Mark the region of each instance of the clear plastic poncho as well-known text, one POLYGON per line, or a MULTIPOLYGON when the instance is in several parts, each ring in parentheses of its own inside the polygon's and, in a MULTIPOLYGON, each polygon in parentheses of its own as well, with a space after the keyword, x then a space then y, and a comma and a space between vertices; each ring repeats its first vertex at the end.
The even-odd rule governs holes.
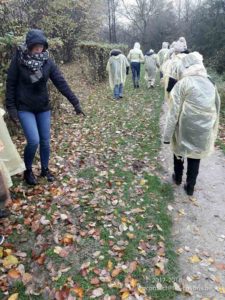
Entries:
MULTIPOLYGON (((175 155, 189 158, 200 159, 210 155, 214 149, 214 144, 217 136, 219 120, 220 102, 220 98, 217 89, 207 76, 207 73, 201 61, 197 64, 195 63, 188 66, 183 73, 183 77, 174 87, 171 92, 171 103, 168 114, 164 135, 164 142, 172 142, 172 148, 175 155)), ((192 59, 191 54, 187 54, 190 62, 192 59)))
POLYGON ((5 111, 4 110, 0 108, 0 140, 3 144, 4 148, 0 153, 0 169, 5 179, 7 186, 10 187, 12 186, 11 176, 22 172, 26 169, 25 168, 24 164, 18 153, 16 148, 12 141, 10 136, 5 122, 3 117, 5 113, 5 111))
POLYGON ((140 44, 137 41, 134 45, 134 48, 130 50, 128 55, 127 58, 130 62, 134 62, 143 63, 144 61, 144 56, 142 51, 141 48, 140 44))
POLYGON ((107 64, 107 68, 106 68, 109 75, 109 80, 110 88, 113 90, 115 86, 115 85, 120 84, 122 83, 124 86, 126 79, 126 68, 129 67, 129 63, 125 55, 121 54, 118 54, 120 55, 110 57, 107 64))
POLYGON ((145 55, 145 70, 146 74, 145 77, 149 77, 144 79, 148 80, 146 79, 155 79, 157 71, 157 56, 153 51, 152 53, 150 49, 150 55, 145 55))

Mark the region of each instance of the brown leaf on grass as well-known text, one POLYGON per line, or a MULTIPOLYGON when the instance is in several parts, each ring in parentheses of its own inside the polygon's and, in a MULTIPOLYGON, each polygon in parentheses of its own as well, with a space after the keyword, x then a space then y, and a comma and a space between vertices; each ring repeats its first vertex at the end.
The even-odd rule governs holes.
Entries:
POLYGON ((90 283, 93 285, 98 285, 100 283, 100 279, 99 281, 98 277, 95 277, 91 279, 90 283))
POLYGON ((84 290, 80 287, 75 287, 70 290, 70 291, 75 293, 75 295, 79 297, 81 300, 83 298, 84 294, 84 290))
POLYGON ((39 265, 43 265, 46 259, 46 257, 44 253, 42 253, 36 260, 36 261, 39 265))
POLYGON ((69 296, 70 292, 70 289, 67 287, 65 287, 61 290, 56 292, 55 296, 55 300, 67 300, 69 296))
POLYGON ((115 277, 119 275, 122 271, 122 269, 120 268, 115 268, 112 272, 111 274, 113 278, 114 277, 115 277))
POLYGON ((10 271, 9 269, 8 276, 12 279, 19 279, 21 277, 21 273, 16 269, 11 269, 10 271))
POLYGON ((61 241, 64 245, 69 245, 73 244, 74 240, 74 236, 68 233, 67 234, 66 233, 61 241))
POLYGON ((28 273, 24 273, 22 277, 22 281, 24 285, 25 285, 32 281, 33 278, 31 274, 28 273))
POLYGON ((138 265, 137 261, 134 261, 129 264, 128 271, 130 273, 134 273, 132 272, 136 271, 138 265))

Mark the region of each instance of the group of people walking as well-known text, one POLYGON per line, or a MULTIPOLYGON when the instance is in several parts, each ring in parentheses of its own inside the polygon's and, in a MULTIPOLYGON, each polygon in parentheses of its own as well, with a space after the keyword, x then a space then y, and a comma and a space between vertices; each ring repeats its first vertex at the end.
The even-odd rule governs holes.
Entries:
MULTIPOLYGON (((151 48, 144 56, 139 43, 134 43, 134 48, 130 50, 127 57, 118 49, 111 50, 107 66, 110 86, 113 91, 113 96, 117 100, 123 97, 123 89, 130 67, 132 72, 133 85, 135 89, 140 87, 140 74, 141 64, 144 63, 145 69, 145 77, 148 88, 154 87, 157 72, 159 68, 161 81, 165 90, 165 98, 168 103, 168 113, 163 140, 165 144, 171 144, 174 155, 174 173, 172 177, 177 186, 181 184, 184 166, 184 158, 188 159, 187 174, 185 190, 188 195, 193 195, 200 164, 200 159, 212 153, 218 129, 220 105, 220 98, 215 85, 209 77, 205 68, 202 55, 197 52, 189 53, 185 39, 181 37, 170 45, 166 41, 162 45, 162 49, 156 54, 151 48)), ((49 169, 51 109, 47 85, 49 78, 57 88, 71 103, 77 115, 84 115, 79 100, 74 94, 56 65, 49 57, 47 40, 43 32, 37 29, 32 29, 27 33, 25 45, 19 46, 13 58, 8 71, 6 90, 6 108, 11 119, 17 126, 21 124, 27 143, 24 150, 24 163, 21 159, 11 139, 3 118, 4 110, 0 108, 0 218, 9 215, 4 208, 4 204, 10 197, 9 189, 12 185, 11 176, 24 171, 24 179, 28 185, 37 185, 37 180, 32 169, 33 161, 38 148, 40 148, 41 171, 40 176, 44 177, 50 182, 54 181, 54 177, 49 169)), ((0 236, 0 244, 4 237, 0 236)))
POLYGON ((162 49, 156 54, 152 49, 143 55, 139 43, 134 43, 134 48, 130 50, 127 57, 118 50, 112 50, 110 56, 107 66, 109 74, 111 88, 114 89, 114 99, 122 98, 123 89, 130 66, 131 68, 134 88, 139 88, 140 84, 140 72, 141 64, 144 63, 146 81, 149 88, 154 87, 157 71, 159 69, 161 81, 165 91, 165 99, 168 104, 168 113, 166 122, 165 131, 163 139, 165 144, 171 144, 174 155, 174 172, 172 176, 174 182, 179 186, 182 182, 184 166, 184 159, 187 158, 187 176, 184 188, 188 196, 193 195, 199 169, 201 159, 208 156, 213 152, 218 130, 220 106, 220 98, 216 87, 210 78, 203 63, 203 56, 197 52, 189 52, 186 40, 183 36, 176 41, 170 44, 167 42, 162 42, 162 49))

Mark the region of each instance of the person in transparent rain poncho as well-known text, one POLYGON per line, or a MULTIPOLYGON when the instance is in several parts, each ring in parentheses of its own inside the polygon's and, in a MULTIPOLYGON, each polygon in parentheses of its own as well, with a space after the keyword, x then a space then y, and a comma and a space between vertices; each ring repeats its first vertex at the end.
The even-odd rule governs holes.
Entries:
POLYGON ((186 183, 184 187, 187 195, 193 195, 201 159, 208 156, 213 152, 218 130, 220 105, 220 98, 216 87, 211 81, 203 64, 203 58, 198 52, 194 52, 185 56, 182 61, 183 65, 182 78, 176 83, 171 92, 171 103, 167 117, 164 135, 164 144, 172 144, 172 148, 174 155, 174 169, 173 180, 177 185, 181 184, 183 172, 184 158, 187 158, 187 174, 186 183))
POLYGON ((181 78, 182 64, 182 60, 189 52, 186 41, 184 37, 182 37, 174 44, 173 48, 173 52, 172 59, 169 71, 169 77, 167 89, 166 89, 169 94, 177 81, 179 81, 181 78))
POLYGON ((160 72, 160 76, 161 80, 163 78, 163 74, 162 67, 166 59, 169 52, 169 43, 167 42, 163 42, 162 45, 162 49, 158 52, 157 57, 157 64, 159 68, 160 72))
POLYGON ((169 51, 165 57, 165 60, 162 66, 163 79, 162 81, 164 88, 164 99, 169 105, 170 100, 170 96, 167 90, 168 85, 170 76, 171 76, 171 72, 174 54, 175 50, 174 49, 176 42, 173 42, 170 46, 170 47, 169 51))
POLYGON ((147 83, 148 88, 153 88, 155 84, 156 77, 157 71, 157 56, 154 51, 155 50, 150 49, 145 55, 145 65, 144 63, 145 69, 145 79, 147 83))
POLYGON ((132 76, 132 77, 134 88, 139 88, 140 84, 140 79, 141 63, 144 63, 144 57, 143 53, 141 49, 140 43, 136 42, 134 45, 134 48, 130 50, 128 55, 127 58, 129 61, 131 66, 132 76))
POLYGON ((107 64, 107 68, 106 69, 109 75, 109 82, 110 86, 113 91, 113 96, 115 100, 120 100, 118 99, 123 98, 123 91, 126 80, 126 75, 128 75, 129 71, 129 63, 125 55, 118 49, 113 49, 110 53, 110 57, 107 64))
MULTIPOLYGON (((15 146, 12 141, 10 136, 5 122, 3 117, 6 112, 0 108, 0 218, 5 218, 9 216, 9 211, 5 209, 5 205, 8 200, 10 200, 10 196, 9 189, 12 185, 11 176, 21 173, 25 170, 24 164, 17 151, 15 146)), ((4 243, 4 236, 0 235, 0 244, 4 243)))

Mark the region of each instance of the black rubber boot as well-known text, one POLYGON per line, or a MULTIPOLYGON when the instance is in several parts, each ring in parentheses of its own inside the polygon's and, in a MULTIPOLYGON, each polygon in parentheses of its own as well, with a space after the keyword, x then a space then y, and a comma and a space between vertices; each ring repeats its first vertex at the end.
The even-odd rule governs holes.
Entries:
POLYGON ((28 170, 30 169, 28 169, 24 171, 24 179, 28 185, 37 185, 37 181, 32 171, 32 169, 28 170))
POLYGON ((51 173, 48 168, 43 168, 41 172, 41 176, 40 174, 41 177, 46 177, 48 182, 53 182, 55 179, 53 175, 51 173))
POLYGON ((173 181, 176 185, 180 185, 182 182, 182 176, 179 177, 174 174, 176 173, 172 174, 172 177, 173 181))
POLYGON ((177 158, 175 154, 174 157, 174 174, 172 176, 174 182, 178 185, 180 185, 182 181, 183 171, 184 167, 183 164, 184 166, 184 161, 182 157, 177 158))
POLYGON ((184 189, 187 195, 189 196, 193 196, 194 192, 194 186, 192 186, 186 183, 184 186, 184 189))

